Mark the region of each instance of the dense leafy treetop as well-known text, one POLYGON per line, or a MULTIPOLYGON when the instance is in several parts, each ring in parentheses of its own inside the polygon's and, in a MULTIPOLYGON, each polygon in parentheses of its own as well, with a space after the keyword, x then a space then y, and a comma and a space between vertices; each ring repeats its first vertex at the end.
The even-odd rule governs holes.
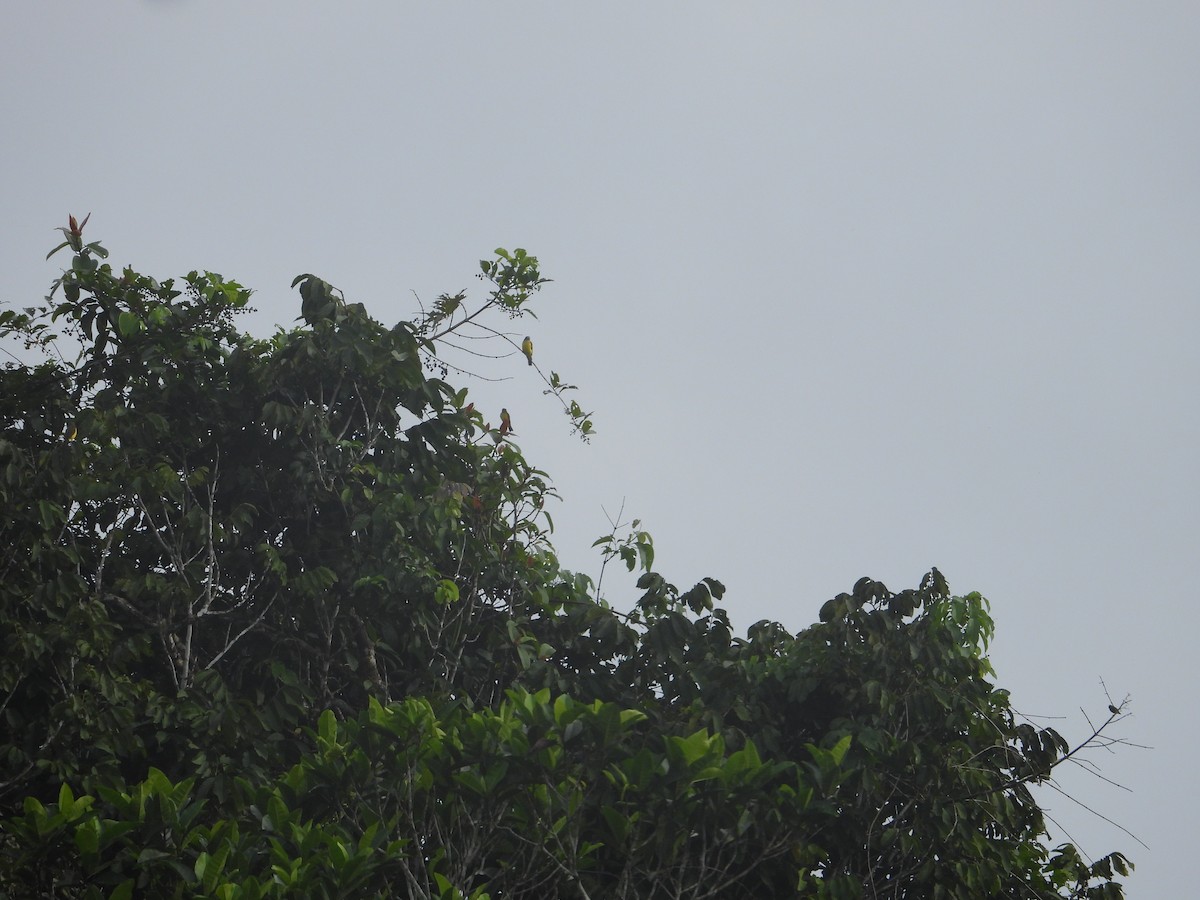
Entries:
MULTIPOLYGON (((953 596, 937 569, 905 592, 865 579, 821 608, 820 621, 796 634, 764 621, 739 638, 718 606, 725 588, 713 578, 681 591, 657 573, 650 536, 638 530, 598 541, 606 556, 642 570, 638 598, 622 613, 598 598, 590 579, 561 570, 546 537, 550 481, 514 445, 508 413, 486 416, 445 380, 444 346, 491 315, 523 316, 544 280, 532 255, 502 251, 480 265, 490 295, 474 308, 464 294, 446 295, 417 319, 387 328, 314 275, 297 278, 304 325, 260 341, 234 327, 250 292, 212 272, 193 272, 177 283, 112 269, 73 218, 63 234, 74 259, 43 307, 0 312, 0 330, 39 351, 40 362, 5 366, 0 394, 0 717, 0 894, 81 897, 810 897, 1122 897, 1123 855, 1088 862, 1070 845, 1049 849, 1042 814, 1029 791, 1071 752, 1059 734, 1020 722, 985 659, 993 625, 980 595, 953 596), (52 352, 73 339, 82 350, 68 362, 52 352)), ((588 436, 592 422, 574 401, 562 401, 578 431, 588 436)), ((550 372, 546 382, 559 399, 571 388, 550 372)))

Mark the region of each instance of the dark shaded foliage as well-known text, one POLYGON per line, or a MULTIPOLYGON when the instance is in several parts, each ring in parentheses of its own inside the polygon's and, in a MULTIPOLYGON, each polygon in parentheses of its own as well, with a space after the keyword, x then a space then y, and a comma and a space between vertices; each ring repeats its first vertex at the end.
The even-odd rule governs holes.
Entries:
MULTIPOLYGON (((822 608, 819 622, 795 635, 766 621, 735 637, 713 578, 681 592, 655 571, 648 534, 598 541, 609 557, 643 569, 638 602, 627 615, 598 600, 590 580, 559 569, 541 512, 552 487, 512 442, 507 416, 493 428, 460 390, 429 374, 443 338, 468 321, 464 295, 444 296, 427 316, 386 328, 313 275, 298 278, 305 326, 257 341, 234 327, 249 292, 213 273, 193 272, 178 283, 111 269, 74 219, 64 233, 75 258, 43 309, 0 313, 0 329, 44 350, 60 324, 84 347, 76 361, 7 366, 0 375, 0 635, 0 896, 121 897, 822 897, 1120 897, 1121 854, 1088 864, 1072 846, 1046 847, 1043 817, 1028 790, 1068 753, 1061 736, 1017 721, 984 656, 993 625, 980 595, 953 596, 938 571, 900 594, 866 578, 822 608)), ((544 280, 530 255, 500 251, 480 268, 492 291, 482 310, 521 315, 544 280)), ((568 406, 585 436, 592 423, 568 406)))

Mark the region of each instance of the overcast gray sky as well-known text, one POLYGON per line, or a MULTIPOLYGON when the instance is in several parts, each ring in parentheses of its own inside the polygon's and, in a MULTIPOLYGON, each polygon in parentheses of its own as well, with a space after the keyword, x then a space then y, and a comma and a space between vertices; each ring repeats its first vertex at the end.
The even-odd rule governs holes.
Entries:
MULTIPOLYGON (((438 4, 114 0, 13 5, 0 32, 1 209, 0 300, 20 305, 42 295, 62 260, 42 262, 68 212, 94 215, 87 235, 111 248, 115 261, 164 278, 198 268, 218 271, 257 290, 251 329, 262 336, 299 315, 291 277, 315 271, 390 324, 443 291, 476 290, 477 261, 497 246, 529 248, 552 279, 529 326, 541 364, 579 385, 600 435, 584 447, 519 356, 488 370, 511 380, 469 384, 482 409, 510 408, 525 453, 554 477, 566 501, 555 511, 558 551, 568 567, 597 572, 589 544, 621 506, 655 535, 659 570, 681 587, 709 574, 728 584, 726 604, 739 628, 769 617, 795 630, 814 620, 821 602, 868 574, 900 590, 937 564, 959 593, 978 589, 992 600, 998 635, 991 658, 1019 708, 1075 738, 1083 735, 1079 706, 1104 717, 1102 677, 1117 700, 1132 694, 1132 714, 1113 734, 1156 748, 1092 756, 1124 791, 1075 770, 1061 779, 1070 793, 1149 843, 1149 851, 1055 793, 1041 799, 1093 857, 1121 848, 1138 864, 1130 896, 1176 896, 1193 885, 1199 730, 1194 699, 1200 366, 1195 352, 1200 194, 1200 7, 1193 3, 820 4, 798 3, 548 3, 438 4)), ((630 584, 605 579, 613 603, 631 602, 630 584)))

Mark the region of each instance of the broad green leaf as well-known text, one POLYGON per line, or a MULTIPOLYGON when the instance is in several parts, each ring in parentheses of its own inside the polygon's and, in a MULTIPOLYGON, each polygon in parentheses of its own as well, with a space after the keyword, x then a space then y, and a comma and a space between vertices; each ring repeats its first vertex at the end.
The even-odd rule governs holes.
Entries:
POLYGON ((852 742, 852 736, 847 734, 838 741, 830 751, 830 757, 835 765, 841 765, 842 761, 852 742))
POLYGON ((144 329, 144 325, 140 318, 133 313, 128 311, 122 311, 118 318, 118 331, 124 336, 130 336, 144 329))

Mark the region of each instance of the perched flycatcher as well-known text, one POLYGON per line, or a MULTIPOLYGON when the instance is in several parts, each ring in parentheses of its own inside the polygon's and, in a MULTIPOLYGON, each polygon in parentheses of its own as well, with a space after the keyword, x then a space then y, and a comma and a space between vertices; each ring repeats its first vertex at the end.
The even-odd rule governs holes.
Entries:
POLYGON ((528 365, 533 366, 533 342, 529 336, 525 336, 521 345, 521 351, 526 356, 528 365))

